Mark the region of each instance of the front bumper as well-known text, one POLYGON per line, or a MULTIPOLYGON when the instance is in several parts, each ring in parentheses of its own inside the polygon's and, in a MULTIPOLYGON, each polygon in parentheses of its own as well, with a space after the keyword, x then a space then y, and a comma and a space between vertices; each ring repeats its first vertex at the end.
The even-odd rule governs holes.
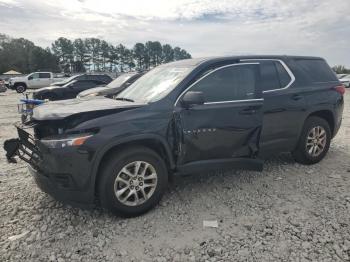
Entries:
POLYGON ((49 194, 59 201, 65 202, 75 206, 84 207, 91 207, 94 201, 94 185, 91 178, 91 166, 92 152, 82 146, 78 147, 68 147, 57 149, 49 148, 42 144, 40 140, 36 140, 27 132, 22 128, 17 126, 19 138, 17 139, 8 140, 7 144, 8 148, 6 149, 8 158, 12 158, 16 156, 28 163, 30 172, 33 176, 38 186, 45 192, 49 194))
POLYGON ((61 177, 56 175, 49 175, 51 174, 41 172, 29 165, 28 168, 36 183, 41 190, 46 193, 50 195, 57 200, 71 205, 76 207, 89 208, 93 207, 94 196, 93 193, 94 192, 73 190, 65 187, 72 181, 69 181, 69 176, 61 175, 61 177))

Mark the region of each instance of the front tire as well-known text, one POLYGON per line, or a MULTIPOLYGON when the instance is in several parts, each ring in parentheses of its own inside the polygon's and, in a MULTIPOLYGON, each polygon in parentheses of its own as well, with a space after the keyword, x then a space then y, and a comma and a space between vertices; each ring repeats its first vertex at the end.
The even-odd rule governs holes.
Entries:
POLYGON ((292 153, 293 156, 296 162, 303 164, 308 165, 314 164, 320 162, 324 158, 327 153, 329 149, 331 138, 331 131, 328 122, 324 119, 316 116, 312 116, 307 118, 304 125, 297 147, 292 153))
POLYGON ((112 154, 108 158, 103 164, 104 166, 98 184, 98 192, 101 204, 105 208, 116 214, 127 217, 131 217, 140 215, 146 212, 155 206, 160 200, 166 188, 168 181, 168 174, 166 166, 163 160, 154 151, 144 147, 133 147, 127 148, 120 152, 112 154))
POLYGON ((26 87, 26 86, 20 84, 16 86, 15 89, 17 93, 21 93, 25 92, 27 88, 26 87))

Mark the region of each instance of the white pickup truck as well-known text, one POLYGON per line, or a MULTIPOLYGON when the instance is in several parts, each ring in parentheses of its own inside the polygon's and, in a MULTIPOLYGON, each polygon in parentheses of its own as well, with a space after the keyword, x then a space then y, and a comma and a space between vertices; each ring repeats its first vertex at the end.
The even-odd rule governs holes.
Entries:
POLYGON ((19 93, 23 93, 26 89, 31 89, 29 88, 35 89, 45 87, 55 82, 64 80, 62 79, 64 78, 55 78, 53 73, 51 72, 34 72, 25 76, 15 77, 10 79, 9 84, 9 88, 15 90, 19 93))

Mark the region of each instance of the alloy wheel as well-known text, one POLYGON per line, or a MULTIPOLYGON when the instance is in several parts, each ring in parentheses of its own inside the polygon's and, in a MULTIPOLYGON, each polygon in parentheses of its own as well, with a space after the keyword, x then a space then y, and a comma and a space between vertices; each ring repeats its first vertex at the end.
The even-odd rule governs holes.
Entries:
POLYGON ((155 168, 151 164, 144 161, 137 161, 126 164, 121 170, 118 174, 115 180, 114 185, 114 191, 115 195, 120 202, 125 205, 130 206, 136 206, 140 205, 144 203, 152 196, 155 191, 157 184, 158 177, 155 168))
POLYGON ((308 134, 306 144, 306 150, 309 155, 313 157, 316 157, 320 155, 324 150, 326 146, 327 140, 327 135, 325 129, 321 126, 316 126, 311 129, 308 134))

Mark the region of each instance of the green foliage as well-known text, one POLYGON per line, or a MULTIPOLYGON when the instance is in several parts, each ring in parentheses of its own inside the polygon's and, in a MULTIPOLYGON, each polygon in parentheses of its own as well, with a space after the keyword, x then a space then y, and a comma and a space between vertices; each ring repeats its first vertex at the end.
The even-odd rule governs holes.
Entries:
POLYGON ((331 69, 334 69, 332 70, 338 74, 350 74, 350 69, 348 69, 343 65, 336 65, 331 69))
POLYGON ((0 35, 0 73, 2 73, 12 69, 20 72, 25 73, 41 70, 46 70, 59 71, 58 60, 56 56, 52 54, 50 50, 35 46, 32 42, 22 38, 17 39, 13 39, 5 35, 0 35))
POLYGON ((0 34, 0 73, 13 69, 25 73, 42 70, 57 72, 57 71, 72 72, 99 71, 124 72, 134 69, 142 71, 156 66, 160 64, 192 57, 186 50, 177 47, 173 48, 168 44, 163 45, 158 41, 148 41, 145 43, 137 43, 130 49, 121 44, 115 46, 97 38, 89 38, 83 39, 79 38, 72 40, 62 37, 59 38, 52 43, 51 48, 44 49, 23 38, 17 39, 12 39, 5 35, 0 34))
POLYGON ((76 65, 77 61, 88 71, 112 71, 125 72, 133 69, 140 70, 145 70, 160 64, 192 57, 186 50, 177 47, 173 49, 168 43, 163 45, 157 41, 147 41, 145 44, 141 43, 136 43, 133 48, 129 49, 125 46, 121 44, 114 46, 103 40, 96 38, 76 39, 73 41, 61 37, 53 43, 52 48, 53 52, 59 59, 61 68, 65 69, 65 70, 77 72, 78 68, 76 65))

